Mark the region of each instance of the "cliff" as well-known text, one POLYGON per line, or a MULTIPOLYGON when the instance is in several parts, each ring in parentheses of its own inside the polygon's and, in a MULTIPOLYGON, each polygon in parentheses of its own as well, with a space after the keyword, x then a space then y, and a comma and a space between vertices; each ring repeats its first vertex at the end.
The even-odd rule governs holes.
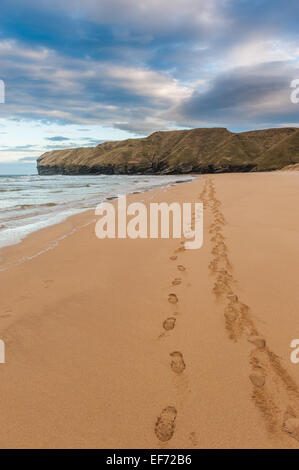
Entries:
POLYGON ((122 141, 107 142, 94 147, 52 151, 44 154, 37 160, 37 167, 39 175, 67 174, 71 175, 84 174, 161 174, 204 173, 246 171, 263 171, 280 169, 288 165, 299 163, 299 128, 279 128, 238 133, 233 133, 224 128, 198 128, 200 129, 156 132, 146 138, 131 139, 122 141))

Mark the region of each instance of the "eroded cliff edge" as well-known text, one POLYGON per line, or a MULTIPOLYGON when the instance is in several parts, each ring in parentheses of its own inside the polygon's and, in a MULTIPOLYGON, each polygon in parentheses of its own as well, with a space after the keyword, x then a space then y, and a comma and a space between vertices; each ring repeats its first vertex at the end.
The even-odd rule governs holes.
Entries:
POLYGON ((103 143, 95 147, 51 151, 44 154, 37 160, 37 167, 39 175, 67 174, 71 175, 90 174, 167 174, 248 171, 263 171, 280 169, 288 165, 299 163, 299 128, 279 128, 238 133, 233 133, 224 128, 198 128, 200 129, 155 132, 148 137, 103 143))

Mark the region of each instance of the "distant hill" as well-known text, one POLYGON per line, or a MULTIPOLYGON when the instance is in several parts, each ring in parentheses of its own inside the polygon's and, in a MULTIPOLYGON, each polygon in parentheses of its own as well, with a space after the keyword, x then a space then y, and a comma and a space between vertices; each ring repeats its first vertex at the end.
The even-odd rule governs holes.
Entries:
POLYGON ((299 128, 279 128, 238 133, 233 133, 224 128, 199 128, 190 130, 164 131, 156 132, 145 138, 132 139, 103 143, 94 147, 52 151, 44 154, 37 160, 37 168, 40 175, 67 174, 71 175, 86 174, 167 174, 264 171, 280 169, 288 165, 299 163, 299 128))

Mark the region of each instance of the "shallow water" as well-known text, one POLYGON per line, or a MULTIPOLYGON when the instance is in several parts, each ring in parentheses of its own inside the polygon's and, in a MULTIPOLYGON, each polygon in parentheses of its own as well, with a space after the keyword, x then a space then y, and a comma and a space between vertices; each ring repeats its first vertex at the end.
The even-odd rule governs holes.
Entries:
POLYGON ((17 243, 31 233, 42 228, 58 223, 70 216, 88 209, 93 209, 99 203, 115 196, 144 191, 169 185, 184 181, 191 181, 193 177, 184 175, 180 176, 175 175, 167 176, 140 176, 112 175, 90 176, 41 176, 37 175, 27 176, 0 176, 0 248, 17 243))

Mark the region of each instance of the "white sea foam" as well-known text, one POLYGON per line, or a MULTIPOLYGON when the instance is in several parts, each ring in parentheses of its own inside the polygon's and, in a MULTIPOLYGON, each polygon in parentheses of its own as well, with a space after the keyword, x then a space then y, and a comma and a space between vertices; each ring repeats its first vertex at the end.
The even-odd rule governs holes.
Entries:
POLYGON ((135 192, 141 192, 160 187, 167 186, 179 182, 192 180, 191 176, 179 176, 175 175, 167 176, 129 176, 123 175, 79 176, 34 176, 0 176, 0 248, 6 246, 18 243, 31 233, 42 228, 61 222, 71 215, 90 209, 95 208, 97 204, 106 199, 135 192))

